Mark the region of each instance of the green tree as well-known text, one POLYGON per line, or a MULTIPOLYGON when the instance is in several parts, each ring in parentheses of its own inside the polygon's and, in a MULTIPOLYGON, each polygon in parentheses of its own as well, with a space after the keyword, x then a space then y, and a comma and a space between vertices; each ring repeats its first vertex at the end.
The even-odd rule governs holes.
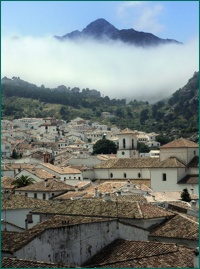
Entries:
POLYGON ((116 154, 117 152, 117 147, 115 143, 114 142, 107 139, 101 139, 99 140, 94 144, 93 149, 93 154, 112 154, 110 153, 116 154))
POLYGON ((35 181, 34 179, 29 177, 30 176, 26 176, 22 175, 21 177, 18 177, 10 184, 14 185, 15 188, 18 188, 30 185, 34 183, 35 181))
POLYGON ((14 148, 11 156, 11 158, 15 159, 19 159, 20 157, 20 156, 16 151, 14 148))
POLYGON ((139 151, 139 153, 149 153, 150 151, 149 147, 143 143, 138 142, 137 145, 137 147, 139 151))
POLYGON ((147 109, 143 109, 140 114, 140 123, 143 124, 144 124, 147 119, 149 119, 148 112, 150 111, 147 109))
POLYGON ((182 201, 189 202, 191 201, 191 197, 186 187, 185 190, 184 188, 181 194, 181 197, 182 201))

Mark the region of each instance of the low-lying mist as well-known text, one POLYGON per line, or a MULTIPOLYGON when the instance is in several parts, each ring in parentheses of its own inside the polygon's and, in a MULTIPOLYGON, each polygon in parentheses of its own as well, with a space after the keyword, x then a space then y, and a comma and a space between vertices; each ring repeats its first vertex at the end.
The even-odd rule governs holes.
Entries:
POLYGON ((199 49, 198 48, 198 39, 194 39, 190 43, 182 45, 165 45, 157 47, 147 48, 141 48, 130 45, 126 45, 120 42, 115 42, 102 43, 91 40, 76 43, 71 41, 59 41, 51 37, 40 38, 30 37, 2 37, 2 59, 1 63, 2 77, 7 76, 9 79, 15 76, 41 87, 42 83, 46 87, 53 88, 62 85, 69 87, 74 87, 94 89, 100 91, 102 95, 112 98, 120 98, 155 101, 167 97, 186 84, 188 80, 192 77, 194 72, 198 70, 199 49))

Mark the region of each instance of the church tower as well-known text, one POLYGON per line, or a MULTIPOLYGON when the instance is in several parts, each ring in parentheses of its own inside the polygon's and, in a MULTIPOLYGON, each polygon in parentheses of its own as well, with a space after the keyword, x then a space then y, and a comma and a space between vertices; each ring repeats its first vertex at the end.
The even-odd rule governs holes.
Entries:
POLYGON ((123 130, 118 134, 119 138, 119 148, 117 152, 117 157, 120 158, 137 158, 139 157, 139 153, 137 149, 137 137, 138 133, 135 131, 134 131, 127 128, 123 130))

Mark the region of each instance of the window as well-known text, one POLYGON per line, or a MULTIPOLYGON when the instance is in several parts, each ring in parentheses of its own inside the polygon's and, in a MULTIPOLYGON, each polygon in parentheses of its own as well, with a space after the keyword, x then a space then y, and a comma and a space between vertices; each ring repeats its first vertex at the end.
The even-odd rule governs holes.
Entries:
POLYGON ((127 173, 124 173, 124 177, 125 179, 127 175, 125 174, 127 173))
POLYGON ((126 142, 124 138, 123 141, 123 148, 126 148, 126 142))
POLYGON ((196 155, 196 150, 194 150, 194 155, 196 155))
POLYGON ((37 193, 34 193, 34 198, 37 198, 37 193))
POLYGON ((26 218, 27 223, 33 223, 32 214, 28 214, 27 213, 26 218))
POLYGON ((43 193, 43 200, 46 200, 46 193, 43 193))
POLYGON ((141 177, 141 173, 138 173, 138 178, 140 178, 141 177))
POLYGON ((25 194, 26 198, 28 195, 26 192, 25 194))
POLYGON ((124 153, 126 152, 122 152, 122 155, 126 154, 124 153))
POLYGON ((110 173, 110 177, 113 178, 113 173, 110 173))
POLYGON ((54 193, 52 193, 52 196, 54 196, 54 193))
POLYGON ((166 173, 163 173, 162 176, 162 180, 165 181, 166 181, 167 177, 166 178, 166 173))

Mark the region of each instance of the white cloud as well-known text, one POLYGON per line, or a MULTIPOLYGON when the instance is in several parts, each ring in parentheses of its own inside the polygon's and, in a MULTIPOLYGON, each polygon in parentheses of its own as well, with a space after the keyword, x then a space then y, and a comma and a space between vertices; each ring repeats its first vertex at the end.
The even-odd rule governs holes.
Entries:
POLYGON ((39 86, 43 84, 47 87, 53 88, 62 84, 68 87, 73 87, 78 86, 80 89, 87 88, 99 90, 102 94, 107 95, 111 98, 127 98, 148 100, 148 98, 157 100, 168 96, 175 91, 186 84, 188 80, 198 68, 198 39, 192 41, 188 44, 184 45, 171 45, 154 48, 144 49, 118 43, 102 44, 91 41, 87 41, 80 45, 72 42, 60 42, 49 37, 43 38, 23 37, 16 39, 2 37, 2 77, 6 76, 10 78, 14 76, 18 76, 22 79, 39 86))
POLYGON ((164 8, 162 4, 158 3, 141 1, 133 1, 131 2, 124 2, 119 4, 118 6, 117 13, 120 19, 121 19, 128 24, 131 25, 133 29, 140 31, 150 32, 156 34, 160 33, 164 28, 164 26, 159 20, 162 14, 162 12, 164 8))

